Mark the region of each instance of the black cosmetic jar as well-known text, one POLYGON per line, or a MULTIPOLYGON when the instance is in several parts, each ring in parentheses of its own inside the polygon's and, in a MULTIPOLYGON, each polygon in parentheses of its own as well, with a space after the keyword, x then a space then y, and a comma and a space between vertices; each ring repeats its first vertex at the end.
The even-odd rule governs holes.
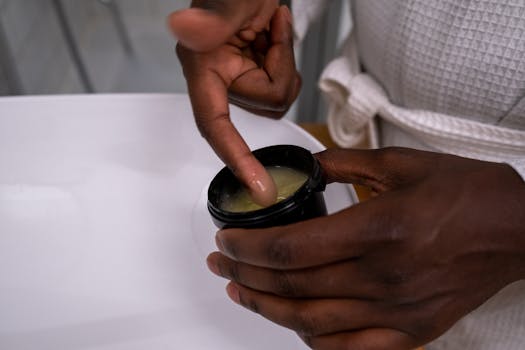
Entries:
POLYGON ((235 193, 242 186, 231 171, 226 167, 221 170, 212 181, 208 189, 208 198, 207 207, 214 223, 219 228, 260 228, 284 225, 313 218, 327 214, 323 193, 326 183, 321 166, 311 152, 301 147, 292 145, 277 145, 256 150, 252 153, 265 167, 274 166, 288 167, 306 173, 308 177, 304 184, 294 193, 288 197, 268 207, 256 210, 244 212, 231 212, 221 208, 221 202, 225 194, 235 193))

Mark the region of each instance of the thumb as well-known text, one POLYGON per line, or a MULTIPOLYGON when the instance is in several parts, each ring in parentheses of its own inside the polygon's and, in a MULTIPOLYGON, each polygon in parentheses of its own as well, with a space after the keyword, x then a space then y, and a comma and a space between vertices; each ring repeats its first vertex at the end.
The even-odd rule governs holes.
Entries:
POLYGON ((239 10, 234 12, 236 13, 230 18, 209 10, 198 8, 189 8, 172 13, 168 19, 168 24, 172 32, 182 45, 196 52, 206 52, 214 49, 227 42, 235 33, 241 29, 244 19, 239 10))
POLYGON ((430 174, 435 167, 441 156, 439 153, 428 152, 405 148, 385 148, 373 150, 339 149, 329 149, 316 155, 327 177, 327 182, 337 182, 358 184, 369 187, 379 193, 405 186, 418 180, 430 174))

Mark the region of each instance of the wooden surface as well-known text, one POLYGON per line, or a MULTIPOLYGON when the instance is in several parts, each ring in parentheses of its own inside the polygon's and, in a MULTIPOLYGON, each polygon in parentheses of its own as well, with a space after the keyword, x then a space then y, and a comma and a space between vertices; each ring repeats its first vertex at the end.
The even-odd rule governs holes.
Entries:
MULTIPOLYGON (((329 148, 336 148, 338 147, 330 136, 326 124, 308 123, 303 123, 298 125, 312 135, 326 147, 329 148)), ((358 185, 354 185, 355 188, 360 201, 363 201, 371 197, 371 192, 368 188, 358 185)), ((423 348, 419 348, 415 350, 424 350, 423 348)), ((366 148, 362 144, 360 148, 366 148)))

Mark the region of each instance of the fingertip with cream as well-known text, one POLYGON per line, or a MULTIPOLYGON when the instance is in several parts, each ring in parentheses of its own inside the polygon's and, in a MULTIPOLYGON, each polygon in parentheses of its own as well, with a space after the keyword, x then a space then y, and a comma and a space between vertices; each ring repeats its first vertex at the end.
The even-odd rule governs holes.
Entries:
POLYGON ((277 188, 274 181, 269 174, 265 170, 265 174, 262 176, 254 179, 248 184, 249 188, 248 189, 251 196, 254 202, 264 207, 267 207, 274 204, 277 199, 277 188))

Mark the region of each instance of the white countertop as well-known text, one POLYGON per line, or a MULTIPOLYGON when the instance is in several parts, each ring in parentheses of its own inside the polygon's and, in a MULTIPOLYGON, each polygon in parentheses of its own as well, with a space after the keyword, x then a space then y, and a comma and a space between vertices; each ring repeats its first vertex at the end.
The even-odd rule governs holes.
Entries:
MULTIPOLYGON (((72 95, 60 96, 0 98, 0 277, 0 349, 7 349, 229 349, 307 349, 294 333, 274 325, 230 302, 223 291, 226 282, 208 273, 204 259, 213 248, 214 227, 205 208, 205 193, 208 183, 222 165, 196 130, 187 95, 72 95)), ((252 148, 284 143, 300 145, 313 151, 322 150, 322 145, 292 123, 256 117, 233 107, 231 117, 252 148)), ((329 211, 333 212, 355 201, 344 185, 335 184, 328 187, 326 194, 329 211)))

